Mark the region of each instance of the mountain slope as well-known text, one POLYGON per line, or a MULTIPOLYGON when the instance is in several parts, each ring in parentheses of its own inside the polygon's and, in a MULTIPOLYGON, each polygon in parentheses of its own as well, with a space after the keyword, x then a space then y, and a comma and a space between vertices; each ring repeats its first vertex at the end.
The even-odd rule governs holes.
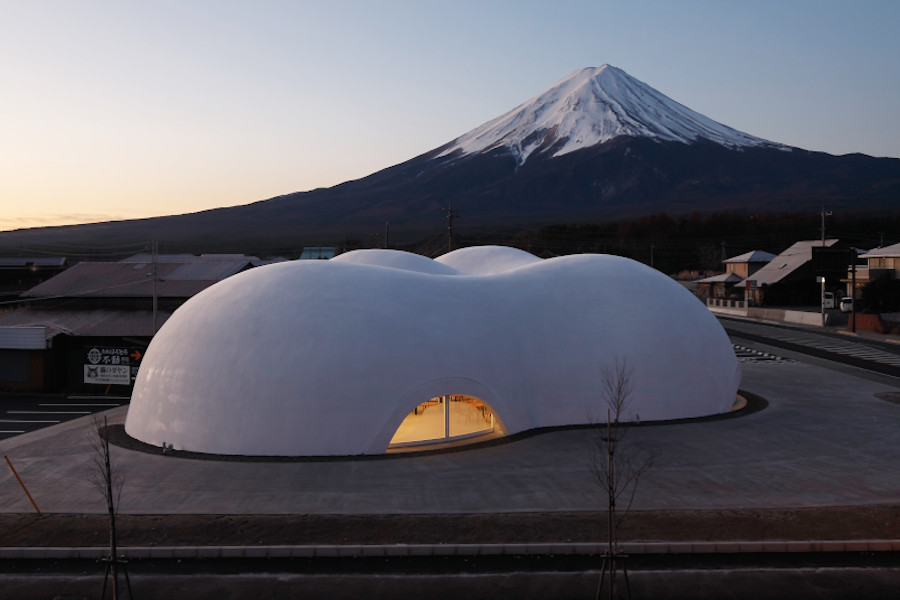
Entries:
POLYGON ((738 131, 714 121, 681 105, 616 67, 605 65, 598 68, 586 68, 573 73, 542 93, 503 115, 456 139, 443 150, 441 156, 456 152, 463 154, 477 154, 505 146, 522 165, 533 152, 545 152, 555 157, 610 141, 621 136, 649 138, 664 141, 695 142, 702 139, 731 148, 754 147, 789 148, 738 131))
POLYGON ((401 243, 441 234, 446 228, 443 211, 450 204, 461 217, 455 225, 459 231, 490 231, 545 224, 607 221, 667 211, 670 215, 728 210, 738 212, 818 211, 822 205, 845 212, 892 213, 900 209, 900 160, 859 155, 836 156, 787 147, 731 129, 688 109, 612 66, 580 70, 513 110, 432 151, 369 176, 326 189, 288 194, 251 204, 184 215, 128 221, 0 232, 0 250, 32 244, 99 246, 157 239, 164 251, 284 253, 309 245, 337 245, 343 238, 356 237, 366 244, 390 222, 391 239, 401 243))

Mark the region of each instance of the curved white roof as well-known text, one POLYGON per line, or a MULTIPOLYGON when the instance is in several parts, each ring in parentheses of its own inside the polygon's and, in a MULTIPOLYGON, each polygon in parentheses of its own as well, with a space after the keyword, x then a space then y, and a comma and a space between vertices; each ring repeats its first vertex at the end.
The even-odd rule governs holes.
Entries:
POLYGON ((437 258, 434 262, 441 263, 469 275, 492 275, 509 271, 535 263, 540 263, 541 259, 529 253, 515 248, 494 246, 477 246, 459 249, 437 258))
POLYGON ((710 415, 730 410, 740 379, 740 369, 728 338, 712 314, 679 284, 649 267, 625 258, 605 255, 575 255, 543 260, 509 248, 486 247, 458 250, 435 261, 394 251, 361 251, 326 261, 292 261, 261 267, 230 277, 193 297, 174 313, 150 344, 138 375, 126 423, 126 433, 147 443, 200 452, 251 455, 347 455, 383 453, 402 420, 418 403, 446 393, 478 396, 492 406, 510 434, 534 428, 605 420, 606 408, 600 386, 601 368, 625 359, 634 372, 631 417, 645 421, 710 415))
POLYGON ((457 275, 461 273, 452 267, 420 255, 395 250, 379 249, 366 249, 353 251, 334 257, 332 261, 391 268, 422 273, 444 275, 457 275))

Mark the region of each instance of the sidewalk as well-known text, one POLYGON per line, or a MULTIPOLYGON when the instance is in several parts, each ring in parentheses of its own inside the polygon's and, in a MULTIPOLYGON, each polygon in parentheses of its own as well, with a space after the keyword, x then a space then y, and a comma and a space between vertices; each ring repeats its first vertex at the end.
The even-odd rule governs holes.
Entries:
POLYGON ((848 330, 848 321, 849 315, 836 309, 826 309, 826 323, 824 327, 815 321, 821 318, 821 312, 815 307, 771 307, 771 312, 766 316, 757 316, 741 314, 734 310, 712 306, 706 306, 714 315, 723 317, 768 324, 777 324, 785 327, 814 332, 848 336, 882 343, 900 345, 900 336, 861 330, 853 331, 848 330), (792 313, 803 313, 810 316, 803 319, 791 321, 771 318, 776 315, 776 311, 788 311, 792 313))

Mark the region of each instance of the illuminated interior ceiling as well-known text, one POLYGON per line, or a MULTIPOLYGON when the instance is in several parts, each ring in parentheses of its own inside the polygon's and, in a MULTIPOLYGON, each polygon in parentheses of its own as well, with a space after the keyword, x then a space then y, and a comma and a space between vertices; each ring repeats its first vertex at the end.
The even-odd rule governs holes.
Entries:
POLYGON ((600 384, 602 368, 624 360, 633 371, 631 405, 625 419, 666 420, 728 412, 742 375, 729 340, 715 317, 682 286, 655 270, 631 260, 607 255, 572 255, 543 260, 519 250, 502 247, 470 247, 433 259, 393 250, 360 250, 328 260, 286 262, 256 268, 223 280, 188 300, 163 326, 147 350, 135 384, 125 432, 149 444, 217 454, 301 456, 383 454, 408 414, 425 401, 447 395, 473 396, 490 406, 509 434, 536 428, 602 421, 607 413, 600 384))
POLYGON ((406 416, 390 441, 389 450, 433 447, 442 444, 461 441, 472 442, 503 435, 505 429, 491 407, 480 398, 466 395, 446 395, 429 399, 413 408, 406 416))

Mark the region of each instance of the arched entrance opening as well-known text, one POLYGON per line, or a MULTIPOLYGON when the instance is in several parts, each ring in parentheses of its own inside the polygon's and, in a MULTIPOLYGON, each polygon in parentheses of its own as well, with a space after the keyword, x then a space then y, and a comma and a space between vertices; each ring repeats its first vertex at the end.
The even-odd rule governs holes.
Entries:
POLYGON ((475 396, 463 394, 449 394, 433 397, 417 405, 406 416, 394 434, 388 446, 388 451, 418 450, 441 446, 471 443, 505 435, 505 428, 492 407, 483 400, 475 396))

